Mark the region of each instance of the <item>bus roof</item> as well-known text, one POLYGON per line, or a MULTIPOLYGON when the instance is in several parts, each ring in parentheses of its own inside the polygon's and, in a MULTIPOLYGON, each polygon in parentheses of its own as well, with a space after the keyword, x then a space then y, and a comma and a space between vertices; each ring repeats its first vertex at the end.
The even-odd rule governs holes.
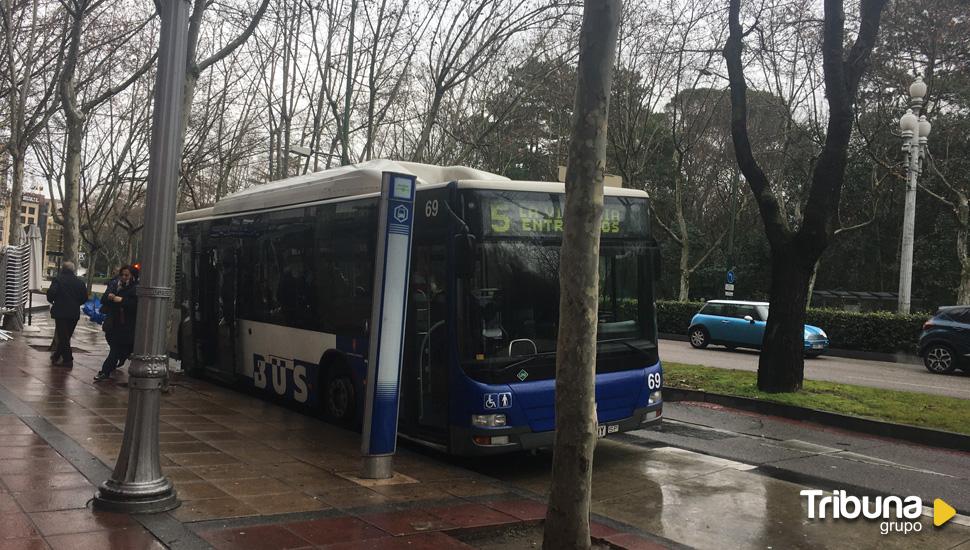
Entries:
MULTIPOLYGON (((211 207, 180 213, 177 218, 179 222, 222 216, 251 211, 284 208, 291 205, 311 203, 346 197, 360 197, 379 193, 383 171, 388 171, 415 175, 420 186, 458 181, 459 187, 485 189, 510 189, 557 193, 564 193, 563 183, 514 181, 506 177, 464 166, 440 166, 410 162, 376 159, 362 163, 335 168, 257 185, 226 196, 211 207)), ((646 193, 638 190, 607 187, 604 194, 610 195, 647 197, 646 193)))
MULTIPOLYGON (((532 192, 565 193, 565 184, 560 182, 548 182, 513 180, 506 180, 502 181, 488 180, 459 180, 457 185, 461 188, 507 190, 513 189, 519 191, 532 192)), ((604 186, 604 196, 619 196, 648 198, 648 194, 644 190, 604 186)))

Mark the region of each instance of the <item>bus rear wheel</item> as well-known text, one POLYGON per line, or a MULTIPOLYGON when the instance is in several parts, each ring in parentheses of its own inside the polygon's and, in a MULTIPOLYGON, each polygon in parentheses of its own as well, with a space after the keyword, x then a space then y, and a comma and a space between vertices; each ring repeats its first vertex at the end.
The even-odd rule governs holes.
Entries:
POLYGON ((337 371, 328 374, 324 388, 324 411, 328 419, 340 424, 349 425, 353 423, 356 417, 356 392, 352 381, 348 372, 337 371))

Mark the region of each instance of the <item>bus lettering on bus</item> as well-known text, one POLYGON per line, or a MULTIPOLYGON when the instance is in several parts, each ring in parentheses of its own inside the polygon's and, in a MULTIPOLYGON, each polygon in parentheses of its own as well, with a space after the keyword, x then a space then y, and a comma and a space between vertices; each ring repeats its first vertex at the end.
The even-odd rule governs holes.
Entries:
POLYGON ((304 404, 308 402, 310 397, 308 378, 308 367, 312 368, 314 366, 300 361, 273 356, 269 356, 268 360, 263 355, 253 354, 253 381, 256 388, 267 390, 271 389, 276 395, 291 399, 298 403, 304 404))

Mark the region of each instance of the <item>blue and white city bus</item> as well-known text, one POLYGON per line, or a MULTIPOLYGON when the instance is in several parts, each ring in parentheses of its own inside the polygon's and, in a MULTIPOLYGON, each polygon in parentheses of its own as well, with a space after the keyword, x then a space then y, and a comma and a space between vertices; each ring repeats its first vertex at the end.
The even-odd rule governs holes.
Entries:
MULTIPOLYGON (((381 172, 409 172, 418 178, 399 420, 400 436, 455 454, 476 455, 549 447, 553 443, 555 352, 558 327, 560 253, 564 188, 562 183, 519 182, 474 169, 377 160, 255 186, 221 199, 213 207, 179 214, 177 274, 177 351, 186 372, 242 386, 350 426, 359 425, 363 407, 381 172)), ((607 187, 602 227, 596 397, 600 435, 619 433, 661 421, 661 383, 654 304, 654 278, 658 261, 648 222, 648 197, 643 191, 607 187)))

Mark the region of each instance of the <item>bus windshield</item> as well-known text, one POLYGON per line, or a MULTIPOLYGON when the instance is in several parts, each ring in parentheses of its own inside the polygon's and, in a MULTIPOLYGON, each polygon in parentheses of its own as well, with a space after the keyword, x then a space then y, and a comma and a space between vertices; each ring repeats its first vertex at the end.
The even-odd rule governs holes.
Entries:
MULTIPOLYGON (((480 198, 484 215, 479 228, 483 235, 474 277, 466 284, 464 360, 498 366, 530 356, 555 353, 559 325, 559 280, 561 233, 561 219, 557 206, 561 196, 532 193, 494 192, 480 198)), ((652 303, 652 282, 644 220, 635 217, 646 216, 645 200, 609 198, 605 211, 599 263, 599 302, 597 338, 600 342, 625 340, 634 342, 623 347, 627 353, 631 345, 638 346, 654 338, 653 309, 643 305, 652 303)))
MULTIPOLYGON (((483 264, 478 283, 470 290, 472 309, 470 316, 472 333, 481 338, 475 351, 489 357, 510 355, 509 346, 516 342, 511 354, 530 352, 541 353, 555 351, 558 328, 559 304, 559 282, 558 278, 560 243, 543 243, 508 241, 484 243, 482 247, 483 264)), ((639 272, 646 257, 645 246, 631 244, 605 244, 601 249, 599 266, 600 288, 598 335, 599 340, 642 337, 644 333, 639 314, 639 272)))

